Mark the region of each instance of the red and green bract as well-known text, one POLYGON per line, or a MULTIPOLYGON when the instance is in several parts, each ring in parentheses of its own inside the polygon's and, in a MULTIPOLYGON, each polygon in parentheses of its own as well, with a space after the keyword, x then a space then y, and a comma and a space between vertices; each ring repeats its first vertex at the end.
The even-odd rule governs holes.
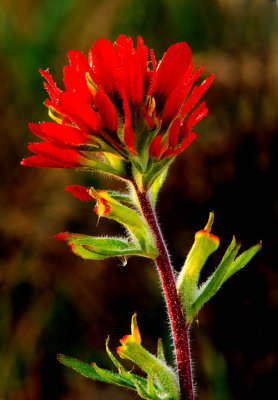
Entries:
POLYGON ((136 49, 133 45, 131 38, 120 35, 114 44, 105 39, 100 39, 94 44, 87 58, 82 52, 70 50, 68 56, 70 64, 64 67, 64 92, 58 88, 49 72, 40 70, 46 81, 44 85, 49 95, 45 102, 53 122, 29 123, 30 130, 45 141, 29 144, 29 149, 36 154, 22 161, 23 165, 37 167, 72 168, 88 168, 97 169, 96 164, 90 162, 103 154, 114 154, 125 161, 139 158, 143 149, 148 155, 143 156, 152 162, 174 157, 187 147, 196 137, 196 133, 192 131, 193 126, 207 114, 205 101, 196 107, 197 102, 213 80, 213 75, 203 81, 200 86, 193 86, 203 67, 193 70, 191 50, 185 42, 174 44, 166 52, 161 62, 157 65, 153 51, 145 46, 142 38, 138 36, 136 49))

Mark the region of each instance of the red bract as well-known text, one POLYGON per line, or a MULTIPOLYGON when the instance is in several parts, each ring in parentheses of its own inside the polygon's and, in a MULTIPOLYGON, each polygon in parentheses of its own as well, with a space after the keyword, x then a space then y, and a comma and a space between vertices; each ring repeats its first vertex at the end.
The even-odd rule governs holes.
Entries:
POLYGON ((22 161, 23 165, 39 167, 72 168, 86 168, 103 170, 111 173, 118 168, 112 158, 122 165, 118 172, 119 176, 125 177, 122 170, 129 162, 140 167, 142 174, 153 168, 153 164, 176 156, 195 139, 196 135, 192 130, 193 126, 206 115, 207 109, 204 102, 195 107, 200 98, 210 85, 213 79, 213 75, 203 81, 202 85, 193 87, 203 68, 193 71, 191 50, 185 42, 178 43, 169 47, 157 68, 154 52, 145 46, 141 37, 138 37, 136 49, 133 45, 131 38, 120 35, 114 44, 105 39, 98 40, 89 52, 88 59, 80 52, 71 50, 68 56, 70 64, 64 67, 64 91, 59 89, 48 71, 40 71, 46 81, 44 85, 49 95, 45 102, 50 116, 56 122, 33 123, 29 125, 31 131, 45 141, 30 144, 28 149, 37 154, 22 161), (101 168, 105 163, 109 164, 110 168, 101 168), (150 52, 150 63, 147 59, 150 52))

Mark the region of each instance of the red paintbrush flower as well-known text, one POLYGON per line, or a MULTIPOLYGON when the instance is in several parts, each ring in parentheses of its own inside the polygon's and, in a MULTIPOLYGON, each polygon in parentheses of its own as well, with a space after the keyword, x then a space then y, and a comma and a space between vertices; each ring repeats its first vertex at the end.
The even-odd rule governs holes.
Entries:
POLYGON ((30 130, 45 141, 30 144, 29 149, 36 154, 22 161, 22 165, 41 167, 98 169, 127 179, 132 165, 141 173, 151 175, 153 170, 159 171, 158 163, 163 168, 195 139, 196 135, 192 130, 193 126, 206 115, 207 109, 204 101, 196 108, 196 104, 213 80, 213 74, 200 85, 193 87, 203 68, 193 71, 191 50, 185 42, 176 43, 168 49, 158 67, 152 50, 145 46, 141 37, 137 38, 137 47, 134 48, 131 38, 120 35, 115 44, 105 39, 98 40, 91 49, 87 58, 79 51, 70 51, 68 56, 70 64, 64 67, 64 75, 65 91, 59 90, 48 71, 40 71, 46 81, 44 85, 50 97, 45 101, 50 117, 56 122, 29 123, 30 130), (148 51, 150 55, 152 69, 149 68, 148 51))

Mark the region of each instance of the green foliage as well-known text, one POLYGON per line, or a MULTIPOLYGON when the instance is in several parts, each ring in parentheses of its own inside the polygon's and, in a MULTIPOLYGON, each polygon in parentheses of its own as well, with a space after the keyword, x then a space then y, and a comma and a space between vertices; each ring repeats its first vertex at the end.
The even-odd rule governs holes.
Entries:
POLYGON ((55 236, 58 240, 64 240, 70 246, 73 253, 85 259, 92 259, 97 260, 115 256, 124 257, 131 255, 141 256, 153 259, 157 258, 157 252, 152 234, 142 216, 135 210, 122 204, 116 199, 131 204, 136 208, 136 205, 130 196, 116 192, 108 192, 104 190, 97 192, 91 187, 89 191, 93 201, 94 198, 97 202, 96 207, 96 211, 99 217, 104 217, 115 220, 123 225, 128 229, 130 236, 125 238, 101 237, 93 237, 81 234, 67 233, 62 233, 55 236))
POLYGON ((117 350, 121 357, 132 361, 139 366, 147 374, 147 378, 139 376, 128 371, 114 355, 109 348, 109 336, 106 341, 106 350, 109 357, 113 364, 117 368, 118 372, 112 371, 98 367, 95 363, 89 364, 85 363, 74 358, 63 355, 58 355, 58 360, 63 364, 73 369, 82 375, 90 379, 113 384, 137 391, 140 396, 145 399, 162 400, 179 400, 179 389, 176 376, 170 367, 166 365, 162 343, 159 339, 158 352, 158 357, 156 357, 145 350, 141 345, 141 339, 136 320, 136 313, 132 318, 132 334, 125 336, 121 340, 121 345, 117 350))
POLYGON ((56 235, 57 239, 66 241, 69 246, 70 244, 73 253, 85 259, 98 260, 116 256, 120 257, 124 257, 130 255, 137 255, 146 256, 140 247, 134 243, 125 241, 118 238, 114 238, 110 237, 106 238, 100 237, 93 237, 85 235, 80 234, 62 233, 64 234, 56 235))
MULTIPOLYGON (((261 243, 253 246, 237 257, 241 245, 239 241, 237 244, 234 236, 219 265, 211 276, 204 283, 199 286, 199 274, 210 254, 218 248, 219 241, 215 240, 216 236, 210 234, 207 230, 208 223, 204 230, 197 232, 195 237, 195 241, 183 267, 178 277, 177 284, 178 290, 186 315, 186 319, 187 323, 191 323, 194 318, 203 305, 217 292, 225 281, 235 273, 244 267, 255 255, 262 247, 261 243)), ((210 221, 209 231, 210 230, 213 220, 210 216, 210 221)))

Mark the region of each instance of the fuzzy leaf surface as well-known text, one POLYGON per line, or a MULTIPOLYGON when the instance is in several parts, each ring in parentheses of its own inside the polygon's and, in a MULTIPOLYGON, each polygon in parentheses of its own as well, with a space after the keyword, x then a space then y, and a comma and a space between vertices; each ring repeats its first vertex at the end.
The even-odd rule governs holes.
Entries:
POLYGON ((73 253, 85 259, 102 259, 116 256, 120 257, 124 257, 130 255, 136 255, 145 256, 145 255, 141 248, 137 244, 130 242, 117 238, 113 238, 93 237, 85 235, 69 233, 65 232, 55 236, 57 239, 65 241, 70 246, 73 253))

